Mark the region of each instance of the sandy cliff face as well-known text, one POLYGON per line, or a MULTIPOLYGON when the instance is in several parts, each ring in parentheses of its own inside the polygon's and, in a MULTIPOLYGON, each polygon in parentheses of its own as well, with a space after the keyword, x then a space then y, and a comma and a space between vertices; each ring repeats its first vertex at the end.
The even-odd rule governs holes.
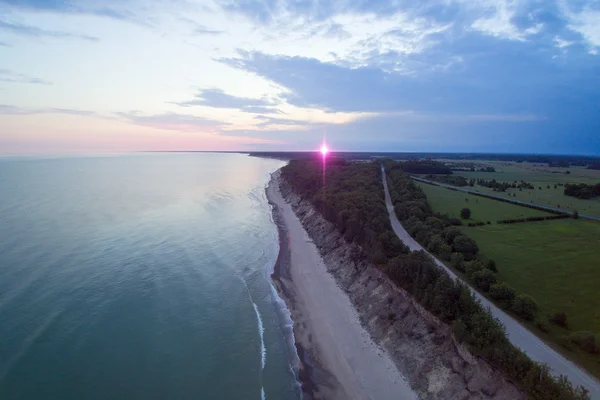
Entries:
POLYGON ((415 302, 408 293, 394 285, 385 274, 366 261, 353 261, 352 254, 357 252, 355 246, 347 243, 333 226, 314 210, 311 205, 294 194, 285 183, 281 182, 281 194, 289 202, 321 254, 328 270, 347 294, 356 309, 363 324, 376 342, 383 346, 392 357, 400 372, 409 379, 412 388, 424 399, 526 399, 525 395, 516 387, 482 360, 474 357, 453 339, 450 327, 440 321, 415 302))

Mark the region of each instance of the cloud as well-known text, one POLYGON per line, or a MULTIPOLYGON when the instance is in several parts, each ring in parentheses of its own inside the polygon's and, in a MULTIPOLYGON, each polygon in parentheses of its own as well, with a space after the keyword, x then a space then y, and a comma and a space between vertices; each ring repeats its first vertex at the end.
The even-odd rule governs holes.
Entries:
POLYGON ((216 35, 224 33, 224 31, 220 30, 215 30, 199 25, 193 30, 193 34, 200 35, 216 35))
POLYGON ((114 114, 119 118, 137 125, 147 126, 158 129, 163 129, 190 132, 212 132, 229 125, 227 122, 219 121, 207 118, 192 115, 172 113, 168 113, 148 115, 144 115, 139 112, 120 112, 114 114))
POLYGON ((50 85, 53 83, 39 78, 33 77, 23 74, 18 74, 6 69, 0 69, 0 82, 23 83, 39 84, 50 85))
POLYGON ((112 1, 96 2, 87 1, 51 0, 0 0, 0 3, 4 3, 16 8, 32 11, 61 13, 72 14, 86 14, 145 24, 137 15, 125 8, 129 1, 116 2, 112 1))
POLYGON ((98 116, 98 114, 92 111, 71 109, 59 108, 27 108, 8 105, 4 105, 0 104, 0 115, 25 115, 48 114, 64 114, 68 115, 89 116, 98 116))
POLYGON ((47 30, 32 26, 23 24, 10 22, 0 19, 0 30, 23 36, 36 37, 69 38, 83 39, 89 41, 98 41, 98 38, 82 34, 70 33, 61 31, 47 30))
POLYGON ((10 45, 6 44, 8 43, 0 42, 0 46, 6 47, 10 47, 10 45))
POLYGON ((196 97, 192 100, 174 103, 182 107, 203 106, 208 107, 238 109, 245 112, 254 113, 275 113, 279 112, 273 107, 277 104, 270 100, 262 98, 250 98, 234 96, 226 93, 222 90, 214 88, 212 89, 206 89, 198 91, 196 97))

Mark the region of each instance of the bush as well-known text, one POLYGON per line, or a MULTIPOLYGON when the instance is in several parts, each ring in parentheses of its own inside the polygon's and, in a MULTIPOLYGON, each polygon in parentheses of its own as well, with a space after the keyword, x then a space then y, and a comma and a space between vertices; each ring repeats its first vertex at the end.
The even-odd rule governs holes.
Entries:
POLYGON ((460 213, 460 217, 463 219, 469 219, 471 215, 471 210, 468 208, 463 208, 460 213))
POLYGON ((490 259, 490 261, 489 259, 485 265, 485 267, 491 271, 496 272, 498 272, 497 266, 495 261, 490 259))
POLYGON ((465 271, 470 280, 474 279, 474 274, 477 272, 481 271, 485 268, 484 267, 482 262, 478 260, 475 260, 465 263, 465 271))
POLYGON ((462 225, 462 221, 460 219, 456 218, 450 218, 449 221, 451 225, 456 226, 460 226, 462 225))
POLYGON ((496 283, 497 279, 494 273, 487 269, 483 269, 474 273, 472 279, 476 286, 486 292, 490 290, 490 286, 495 283, 496 283))
POLYGON ((550 331, 550 327, 547 320, 548 319, 542 318, 536 320, 535 325, 543 332, 547 333, 550 331))
POLYGON ((565 328, 569 328, 568 327, 567 317, 565 312, 555 312, 550 321, 557 325, 565 328))
POLYGON ((464 256, 460 253, 452 253, 451 258, 451 265, 458 270, 462 272, 465 272, 464 260, 464 256))
POLYGON ((576 345, 586 352, 594 354, 600 352, 599 345, 597 339, 593 333, 588 331, 579 331, 581 332, 576 332, 569 335, 569 340, 576 345))
POLYGON ((506 308, 511 308, 515 299, 516 295, 516 291, 505 282, 501 282, 491 285, 490 290, 490 296, 494 299, 498 301, 506 308))
POLYGON ((513 304, 512 309, 516 314, 523 318, 527 320, 533 321, 535 317, 535 313, 537 309, 537 303, 530 295, 520 294, 516 296, 513 304))

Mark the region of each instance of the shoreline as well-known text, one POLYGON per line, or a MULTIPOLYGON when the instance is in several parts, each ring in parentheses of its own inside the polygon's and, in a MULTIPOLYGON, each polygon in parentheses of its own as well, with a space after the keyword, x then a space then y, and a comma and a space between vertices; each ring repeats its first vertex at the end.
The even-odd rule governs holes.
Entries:
POLYGON ((298 217, 280 192, 280 171, 275 171, 266 189, 267 197, 273 211, 273 219, 278 228, 280 250, 272 274, 274 285, 289 309, 292 318, 296 349, 300 362, 298 377, 301 383, 302 393, 305 399, 316 399, 417 398, 387 352, 372 341, 371 337, 365 329, 347 295, 337 284, 333 276, 329 273, 317 248, 308 235, 298 217))

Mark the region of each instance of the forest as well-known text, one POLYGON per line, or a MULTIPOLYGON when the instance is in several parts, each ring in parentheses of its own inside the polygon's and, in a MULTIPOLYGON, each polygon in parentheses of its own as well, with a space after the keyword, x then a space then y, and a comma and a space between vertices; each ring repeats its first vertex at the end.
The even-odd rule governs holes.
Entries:
MULTIPOLYGON (((536 399, 589 399, 587 392, 584 388, 574 388, 566 378, 555 379, 545 367, 534 362, 508 341, 503 327, 472 295, 467 287, 449 277, 446 272, 436 266, 425 252, 411 252, 398 238, 392 229, 385 203, 379 163, 353 163, 341 160, 328 163, 325 169, 322 160, 293 160, 282 169, 282 176, 296 193, 312 204, 342 235, 347 242, 356 244, 359 250, 355 257, 366 258, 383 271, 400 287, 407 291, 430 312, 452 327, 455 337, 469 348, 473 354, 484 358, 488 363, 502 371, 507 378, 519 383, 530 397, 536 399)), ((410 221, 411 230, 420 240, 428 242, 428 248, 460 266, 479 287, 487 289, 497 298, 505 302, 524 316, 528 316, 535 311, 535 302, 527 296, 517 294, 505 284, 496 282, 494 273, 495 263, 477 258, 478 250, 476 243, 460 233, 446 217, 433 214, 424 195, 409 178, 400 162, 385 161, 389 173, 388 178, 398 217, 404 221, 410 221)))

